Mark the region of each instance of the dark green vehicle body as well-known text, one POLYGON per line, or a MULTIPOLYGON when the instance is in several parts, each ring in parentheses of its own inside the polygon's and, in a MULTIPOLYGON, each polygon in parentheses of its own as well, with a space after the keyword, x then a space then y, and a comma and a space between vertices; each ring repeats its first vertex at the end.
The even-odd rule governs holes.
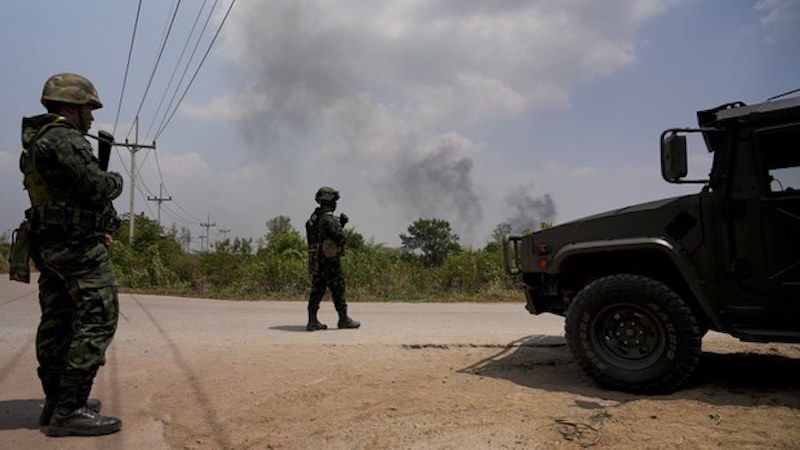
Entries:
POLYGON ((534 314, 549 312, 567 317, 566 333, 570 348, 584 369, 603 386, 639 392, 667 392, 679 388, 690 376, 700 356, 699 343, 707 330, 723 332, 749 342, 800 342, 800 96, 747 106, 741 101, 698 113, 699 128, 669 129, 661 137, 662 175, 668 182, 701 184, 698 193, 618 209, 529 234, 507 236, 503 246, 507 272, 520 278, 525 290, 528 310, 534 314), (707 180, 687 180, 685 134, 701 133, 714 162, 707 180), (680 364, 671 353, 688 349, 680 364), (637 288, 650 291, 640 297, 637 288))

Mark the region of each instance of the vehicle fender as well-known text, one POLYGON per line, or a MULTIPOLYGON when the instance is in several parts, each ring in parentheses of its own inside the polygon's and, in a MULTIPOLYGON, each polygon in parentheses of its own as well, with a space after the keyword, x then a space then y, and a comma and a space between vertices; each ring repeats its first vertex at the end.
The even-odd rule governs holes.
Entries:
POLYGON ((548 273, 557 274, 562 271, 567 261, 577 256, 602 253, 645 249, 658 251, 668 256, 678 270, 697 299, 700 307, 715 327, 723 326, 717 313, 713 308, 711 300, 696 272, 692 261, 680 247, 665 237, 656 236, 608 240, 591 241, 566 244, 559 249, 553 256, 548 273))

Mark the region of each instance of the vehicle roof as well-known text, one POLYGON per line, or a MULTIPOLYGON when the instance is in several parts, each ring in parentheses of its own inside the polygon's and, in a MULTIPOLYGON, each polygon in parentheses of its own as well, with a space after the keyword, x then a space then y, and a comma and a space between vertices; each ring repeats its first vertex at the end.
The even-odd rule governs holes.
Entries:
POLYGON ((719 121, 741 118, 757 114, 758 115, 795 108, 800 108, 800 96, 783 99, 770 100, 760 103, 738 107, 722 109, 716 112, 716 119, 719 121))

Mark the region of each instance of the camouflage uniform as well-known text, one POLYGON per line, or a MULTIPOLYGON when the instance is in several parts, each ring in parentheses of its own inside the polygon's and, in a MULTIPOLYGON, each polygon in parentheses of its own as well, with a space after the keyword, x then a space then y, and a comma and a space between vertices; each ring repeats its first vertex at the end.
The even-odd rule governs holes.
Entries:
POLYGON ((330 289, 334 305, 339 317, 338 328, 358 328, 360 324, 349 317, 347 313, 347 307, 345 295, 346 289, 344 277, 341 265, 341 257, 344 252, 346 241, 342 221, 346 222, 346 216, 338 217, 333 215, 339 195, 337 191, 327 187, 323 187, 318 192, 316 198, 321 207, 316 208, 306 224, 306 234, 311 256, 309 271, 312 278, 308 306, 309 321, 307 327, 309 331, 328 328, 317 320, 317 313, 326 289, 330 289))
POLYGON ((96 372, 105 361, 105 353, 116 331, 119 310, 116 282, 105 237, 117 229, 120 223, 111 201, 122 193, 123 180, 120 174, 101 170, 90 144, 79 129, 65 117, 52 112, 33 117, 23 118, 20 166, 32 206, 26 213, 32 228, 32 258, 40 272, 39 285, 39 298, 41 317, 36 340, 38 371, 46 397, 45 410, 39 423, 47 425, 54 410, 65 418, 81 410, 82 417, 48 434, 104 434, 118 430, 121 423, 116 419, 96 415, 97 411, 84 411, 96 372), (69 424, 81 423, 76 429, 69 424), (115 419, 115 424, 105 419, 115 419))

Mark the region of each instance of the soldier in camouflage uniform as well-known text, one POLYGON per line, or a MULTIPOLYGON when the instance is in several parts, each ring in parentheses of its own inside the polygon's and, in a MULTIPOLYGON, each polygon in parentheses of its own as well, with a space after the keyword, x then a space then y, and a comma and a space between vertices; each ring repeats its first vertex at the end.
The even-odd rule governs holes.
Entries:
POLYGON ((321 187, 316 194, 315 199, 319 205, 306 223, 306 234, 309 251, 309 271, 312 278, 308 306, 308 318, 307 331, 325 330, 328 326, 318 321, 317 315, 321 301, 328 287, 331 291, 334 305, 339 317, 338 328, 358 328, 361 324, 348 316, 345 295, 345 283, 340 260, 345 248, 346 238, 343 228, 348 221, 347 215, 342 214, 338 217, 333 215, 339 195, 338 191, 329 187, 321 187))
POLYGON ((113 433, 121 429, 121 421, 114 417, 100 416, 100 401, 88 398, 97 370, 105 361, 105 353, 115 333, 118 317, 117 289, 110 258, 111 235, 120 225, 111 201, 122 193, 123 181, 119 174, 102 170, 84 134, 91 128, 94 109, 102 108, 102 104, 92 83, 80 75, 61 73, 46 80, 41 99, 48 113, 22 119, 22 150, 20 166, 32 207, 25 212, 32 228, 32 258, 40 272, 39 293, 41 317, 36 340, 38 371, 46 398, 40 421, 49 436, 81 435, 90 436, 113 433))

